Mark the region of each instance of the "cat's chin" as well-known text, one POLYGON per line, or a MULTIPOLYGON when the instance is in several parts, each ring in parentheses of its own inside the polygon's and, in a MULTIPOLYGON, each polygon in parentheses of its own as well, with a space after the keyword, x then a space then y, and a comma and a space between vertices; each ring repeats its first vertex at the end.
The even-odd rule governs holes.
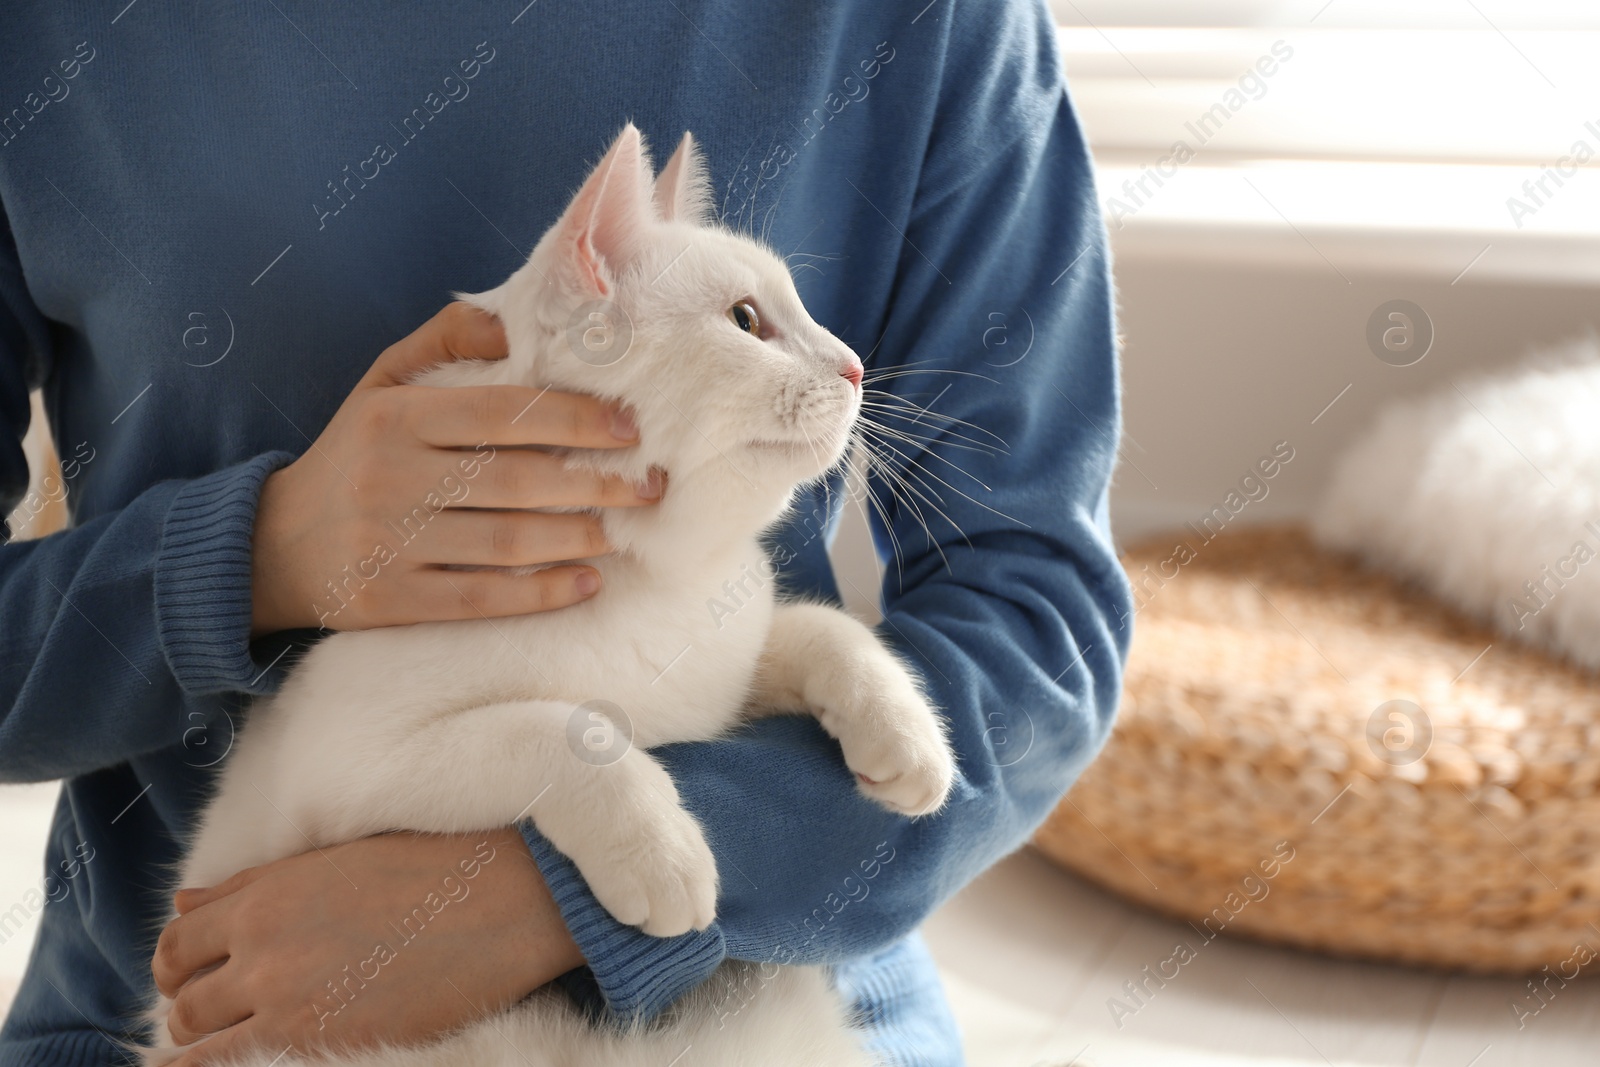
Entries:
POLYGON ((832 468, 842 459, 842 449, 831 442, 820 442, 807 439, 787 440, 757 439, 746 442, 745 449, 760 460, 784 466, 801 478, 815 477, 832 468))

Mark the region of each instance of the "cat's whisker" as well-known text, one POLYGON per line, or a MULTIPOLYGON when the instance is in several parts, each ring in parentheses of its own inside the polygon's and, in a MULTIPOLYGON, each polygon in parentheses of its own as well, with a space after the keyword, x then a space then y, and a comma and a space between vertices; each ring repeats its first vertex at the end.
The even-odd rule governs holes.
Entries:
MULTIPOLYGON (((952 492, 990 513, 1026 528, 1030 528, 1025 522, 987 505, 940 478, 925 467, 919 473, 933 478, 952 492)), ((988 492, 989 487, 968 472, 931 451, 924 449, 922 454, 943 460, 946 464, 975 481, 988 492)), ((899 456, 909 465, 913 462, 912 458, 888 442, 880 440, 874 443, 879 447, 887 449, 899 456)))
POLYGON ((864 377, 863 385, 869 385, 878 382, 906 376, 929 374, 946 374, 980 378, 995 384, 1001 384, 997 379, 980 373, 950 368, 930 367, 919 365, 932 362, 928 360, 898 365, 880 370, 867 371, 864 377))
POLYGON ((902 472, 887 460, 878 460, 875 469, 878 475, 888 486, 894 499, 913 514, 921 526, 928 541, 939 554, 946 569, 952 569, 941 539, 934 534, 927 516, 923 509, 924 505, 954 530, 958 537, 971 549, 972 543, 958 523, 921 488, 907 480, 902 472))
POLYGON ((915 477, 943 503, 943 497, 938 495, 937 490, 928 485, 925 477, 917 474, 915 468, 898 461, 900 457, 884 445, 876 444, 873 446, 878 449, 878 454, 883 464, 882 473, 893 477, 894 483, 901 487, 909 489, 911 485, 910 478, 915 477))
POLYGON ((970 440, 952 432, 937 432, 929 434, 918 433, 875 420, 873 426, 879 432, 920 448, 929 448, 937 445, 963 452, 977 454, 989 460, 1007 454, 981 444, 974 444, 970 440))
MULTIPOLYGON (((909 495, 903 495, 897 492, 897 499, 913 513, 924 532, 925 538, 938 554, 945 570, 953 574, 949 560, 938 538, 933 535, 931 528, 926 517, 914 498, 909 495)), ((914 491, 909 485, 902 485, 903 490, 914 491)))
POLYGON ((947 570, 954 574, 954 569, 950 568, 950 557, 944 551, 944 546, 934 534, 922 509, 917 503, 918 499, 952 527, 969 549, 973 544, 959 525, 924 493, 911 483, 901 474, 886 464, 879 464, 878 475, 893 475, 894 480, 890 484, 890 490, 896 500, 910 509, 922 527, 923 532, 947 570))
MULTIPOLYGON (((929 471, 919 469, 908 462, 902 468, 893 470, 897 478, 908 491, 917 491, 917 486, 912 485, 908 478, 915 478, 926 493, 918 492, 919 496, 954 528, 971 547, 965 533, 955 521, 937 505, 946 503, 943 496, 929 481, 936 482, 952 492, 960 492, 929 471)), ((903 457, 903 453, 887 445, 879 444, 879 449, 887 449, 903 457)))
POLYGON ((743 171, 750 152, 754 147, 759 137, 759 133, 746 149, 739 162, 729 179, 720 208, 716 217, 725 224, 728 202, 733 192, 735 178, 743 171))
POLYGON ((843 256, 835 254, 830 254, 810 253, 796 250, 783 257, 786 263, 797 257, 804 257, 810 259, 819 259, 829 261, 841 261, 843 256))
MULTIPOLYGON (((957 441, 962 442, 968 450, 981 452, 990 457, 1009 453, 1008 449, 994 447, 946 426, 928 426, 936 435, 919 435, 901 427, 893 427, 910 436, 916 437, 929 443, 957 441)), ((888 423, 880 420, 891 418, 916 425, 921 423, 921 418, 909 415, 905 409, 865 400, 862 404, 863 410, 872 413, 879 425, 886 429, 891 428, 888 423)))
MULTIPOLYGON (((962 452, 976 453, 986 458, 995 458, 997 454, 990 450, 953 440, 948 437, 938 437, 914 434, 878 423, 873 423, 873 430, 880 437, 898 441, 918 451, 929 451, 938 446, 962 452)), ((989 487, 964 469, 957 467, 961 471, 987 489, 989 487)), ((951 460, 941 455, 939 461, 955 466, 951 460)))
POLYGON ((898 364, 889 369, 897 370, 924 367, 935 362, 933 358, 909 361, 898 364))
POLYGON ((888 449, 882 444, 863 436, 860 442, 868 458, 869 465, 873 471, 889 488, 896 501, 902 501, 898 490, 910 488, 905 471, 895 462, 888 449))
MULTIPOLYGON (((828 261, 842 260, 842 256, 835 254, 809 253, 797 249, 782 257, 786 267, 790 269, 792 275, 797 274, 800 269, 812 269, 821 276, 824 272, 816 263, 817 260, 828 261), (797 264, 793 261, 797 259, 804 260, 797 264)), ((812 235, 821 224, 820 222, 799 242, 803 245, 812 235)))
POLYGON ((943 444, 947 447, 981 452, 992 457, 993 453, 985 452, 981 449, 948 442, 941 439, 924 438, 905 433, 862 418, 861 424, 864 429, 875 434, 879 438, 898 442, 940 461, 974 482, 986 491, 990 490, 989 486, 979 478, 941 454, 934 450, 934 446, 943 444))
MULTIPOLYGON (((890 476, 896 473, 879 458, 875 457, 872 447, 863 441, 868 458, 867 463, 869 472, 875 470, 888 487, 896 503, 907 507, 916 517, 923 529, 927 540, 938 552, 947 570, 951 569, 942 547, 932 533, 925 518, 915 501, 901 495, 894 480, 890 476)), ((893 528, 891 520, 883 513, 880 501, 879 506, 880 515, 883 519, 885 527, 892 532, 893 528)), ((897 565, 903 551, 896 540, 897 565)), ((870 483, 868 491, 870 497, 870 483)))
POLYGON ((869 402, 864 398, 870 398, 870 402, 875 406, 886 407, 897 404, 919 412, 918 416, 911 421, 917 421, 924 417, 962 426, 992 438, 1000 444, 1004 449, 1009 450, 1009 444, 1003 438, 984 427, 970 421, 946 414, 918 404, 903 396, 883 390, 873 389, 863 389, 864 403, 869 402))
POLYGON ((863 386, 874 386, 880 383, 910 376, 943 374, 980 379, 998 385, 998 380, 983 374, 961 370, 937 368, 913 370, 896 369, 879 371, 864 376, 863 386))
POLYGON ((883 418, 889 418, 943 435, 952 434, 979 447, 997 452, 1009 452, 1009 444, 1004 438, 974 423, 924 407, 904 398, 878 394, 865 397, 862 401, 862 407, 883 418))
POLYGON ((760 239, 762 244, 768 244, 771 229, 775 216, 775 212, 781 203, 783 192, 781 188, 778 195, 768 209, 764 220, 762 234, 760 239))
POLYGON ((1006 454, 999 451, 971 441, 952 432, 919 433, 876 420, 873 425, 880 433, 920 448, 943 446, 957 451, 977 454, 989 460, 1006 454))
POLYGON ((870 473, 873 467, 872 450, 858 437, 855 442, 862 447, 866 456, 867 476, 864 476, 864 497, 878 517, 891 542, 892 555, 895 563, 899 592, 904 592, 904 552, 894 528, 893 521, 883 504, 872 490, 870 482, 870 473))
MULTIPOLYGON (((898 441, 922 455, 929 456, 940 460, 975 483, 980 488, 987 492, 992 490, 988 485, 969 472, 930 450, 912 442, 898 441)), ((897 447, 895 438, 879 436, 873 439, 878 448, 888 450, 900 458, 909 468, 915 461, 913 456, 897 447)), ((955 486, 941 478, 930 469, 923 466, 921 473, 943 485, 952 492, 961 492, 955 486)))
MULTIPOLYGON (((925 493, 917 487, 908 483, 904 486, 907 491, 916 495, 939 517, 953 529, 965 545, 970 549, 974 547, 965 533, 958 524, 925 493)), ((945 561, 946 568, 949 569, 949 561, 941 547, 940 554, 945 561)), ((924 529, 928 531, 928 525, 924 519, 924 529)), ((929 539, 934 540, 930 530, 929 539)), ((936 547, 939 542, 935 541, 936 547)))
MULTIPOLYGON (((877 472, 888 487, 896 505, 903 501, 886 475, 894 475, 893 471, 875 451, 873 446, 863 438, 857 438, 867 459, 866 482, 867 501, 871 502, 890 537, 890 543, 894 548, 894 568, 898 574, 902 593, 906 587, 906 550, 902 549, 899 537, 894 534, 894 521, 872 489, 872 473, 877 472)), ((939 543, 928 530, 928 522, 918 513, 918 522, 922 522, 923 533, 928 534, 928 542, 938 548, 939 543)), ((939 555, 944 555, 944 550, 939 549, 939 555)), ((945 566, 949 569, 949 559, 945 566)))

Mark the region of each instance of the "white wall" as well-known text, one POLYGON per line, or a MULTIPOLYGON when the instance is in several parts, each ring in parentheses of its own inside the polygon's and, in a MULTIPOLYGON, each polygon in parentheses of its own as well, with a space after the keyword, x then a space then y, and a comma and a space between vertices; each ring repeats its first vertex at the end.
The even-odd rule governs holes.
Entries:
POLYGON ((1296 457, 1269 486, 1269 496, 1241 512, 1240 520, 1279 519, 1303 514, 1324 484, 1336 455, 1384 403, 1395 398, 1444 387, 1492 367, 1514 363, 1532 347, 1557 343, 1600 326, 1600 302, 1596 288, 1470 276, 1452 286, 1446 278, 1354 271, 1348 284, 1308 251, 1308 262, 1299 267, 1163 259, 1145 252, 1122 255, 1116 266, 1124 335, 1125 443, 1113 493, 1115 528, 1122 543, 1196 518, 1216 505, 1253 463, 1281 439, 1293 445, 1296 457), (1368 318, 1379 305, 1396 298, 1408 299, 1425 309, 1436 330, 1432 348, 1418 364, 1391 367, 1372 355, 1365 337, 1368 318), (1350 389, 1324 414, 1323 410, 1348 385, 1350 389))

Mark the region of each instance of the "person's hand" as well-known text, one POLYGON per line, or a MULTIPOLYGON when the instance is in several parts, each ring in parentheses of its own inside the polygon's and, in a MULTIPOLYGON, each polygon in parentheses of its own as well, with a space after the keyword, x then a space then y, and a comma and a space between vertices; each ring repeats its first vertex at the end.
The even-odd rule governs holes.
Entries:
POLYGON ((446 570, 449 564, 510 567, 590 558, 609 551, 600 521, 593 515, 510 510, 567 506, 591 508, 643 506, 660 498, 661 478, 639 487, 620 479, 566 470, 559 456, 518 447, 621 448, 637 443, 637 431, 628 412, 590 397, 511 386, 440 388, 404 384, 420 370, 455 359, 502 359, 508 349, 498 320, 464 303, 454 303, 380 355, 303 457, 266 478, 260 497, 253 536, 252 630, 255 635, 297 627, 348 629, 531 613, 566 606, 595 594, 600 578, 595 568, 567 564, 520 576, 506 572, 446 570))
POLYGON ((384 1042, 426 1041, 512 1004, 583 961, 519 832, 510 828, 489 833, 458 835, 385 834, 243 870, 217 887, 183 889, 175 897, 179 915, 161 933, 151 967, 160 992, 175 999, 168 1025, 181 1045, 214 1034, 175 1062, 180 1067, 195 1067, 256 1046, 273 1056, 290 1047, 300 1054, 334 1045, 354 1049, 384 1042))

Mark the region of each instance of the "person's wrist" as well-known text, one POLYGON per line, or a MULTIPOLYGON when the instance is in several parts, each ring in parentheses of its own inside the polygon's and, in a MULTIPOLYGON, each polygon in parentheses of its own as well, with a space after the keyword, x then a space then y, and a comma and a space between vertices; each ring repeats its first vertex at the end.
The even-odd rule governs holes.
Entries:
POLYGON ((569 932, 558 907, 518 828, 509 826, 488 835, 497 856, 506 862, 489 864, 484 870, 495 875, 487 888, 496 895, 507 920, 497 925, 493 942, 510 985, 510 994, 518 1000, 586 962, 578 945, 569 932))
POLYGON ((294 611, 295 598, 291 590, 292 572, 283 550, 289 534, 282 523, 294 511, 287 501, 294 463, 269 475, 262 484, 257 506, 252 541, 251 576, 251 636, 256 637, 288 629, 310 625, 306 613, 294 611))

